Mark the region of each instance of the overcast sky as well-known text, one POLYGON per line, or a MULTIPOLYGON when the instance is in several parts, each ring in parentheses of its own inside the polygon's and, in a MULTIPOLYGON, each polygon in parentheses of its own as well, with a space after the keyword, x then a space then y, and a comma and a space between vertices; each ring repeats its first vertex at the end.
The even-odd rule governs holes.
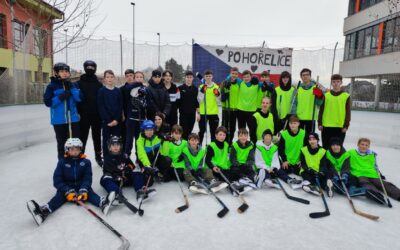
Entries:
MULTIPOLYGON (((343 21, 347 14, 348 0, 245 0, 232 0, 228 1, 214 0, 135 0, 135 16, 136 42, 140 43, 145 42, 158 42, 157 32, 161 32, 161 43, 181 43, 186 42, 190 43, 192 38, 201 43, 217 45, 261 45, 264 40, 269 47, 317 48, 324 47, 332 48, 337 40, 339 43, 339 47, 343 47, 344 40, 343 33, 343 21)), ((95 33, 95 38, 104 37, 115 40, 119 39, 119 34, 128 39, 132 40, 132 6, 128 0, 103 0, 100 5, 96 16, 89 25, 88 30, 92 29, 101 19, 105 18, 105 20, 95 33)))

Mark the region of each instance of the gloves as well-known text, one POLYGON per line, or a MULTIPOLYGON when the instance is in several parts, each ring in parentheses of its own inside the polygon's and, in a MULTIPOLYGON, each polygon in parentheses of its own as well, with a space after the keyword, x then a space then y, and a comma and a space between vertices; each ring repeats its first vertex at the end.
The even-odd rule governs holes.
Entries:
POLYGON ((221 101, 224 102, 228 100, 229 98, 229 92, 225 93, 224 92, 221 96, 221 101))
POLYGON ((307 170, 309 174, 313 176, 317 176, 318 174, 319 173, 314 170, 310 168, 307 169, 307 170))
POLYGON ((172 142, 173 140, 172 136, 168 134, 164 133, 161 133, 160 136, 162 140, 172 142))
POLYGON ((143 88, 139 88, 138 92, 138 96, 141 97, 145 96, 146 94, 146 90, 143 88))
POLYGON ((213 91, 213 94, 217 97, 220 95, 219 91, 216 87, 213 91))
POLYGON ((85 189, 80 189, 79 192, 79 196, 78 194, 77 200, 81 200, 86 201, 88 198, 88 191, 85 189))
POLYGON ((225 82, 223 87, 228 90, 229 90, 231 86, 231 82, 229 81, 227 81, 225 82))
POLYGON ((144 167, 144 174, 153 175, 154 175, 158 172, 157 169, 150 167, 144 167))
POLYGON ((65 81, 64 83, 63 81, 63 86, 65 90, 65 91, 69 91, 71 88, 71 82, 67 81, 65 81))
POLYGON ((202 88, 201 87, 200 92, 204 94, 205 93, 207 89, 207 85, 205 83, 202 88))
POLYGON ((348 182, 349 177, 348 174, 343 174, 342 173, 341 178, 344 184, 347 184, 348 182))
POLYGON ((314 96, 319 99, 322 99, 323 95, 323 94, 322 90, 318 88, 314 88, 313 91, 314 96))
POLYGON ((69 90, 66 90, 66 91, 58 96, 58 99, 59 97, 60 101, 65 101, 63 100, 69 99, 69 98, 71 94, 69 90))
POLYGON ((74 189, 71 189, 65 194, 67 201, 72 202, 76 200, 77 196, 77 195, 74 189))
POLYGON ((259 83, 259 81, 257 77, 252 77, 250 83, 253 85, 258 85, 259 83))

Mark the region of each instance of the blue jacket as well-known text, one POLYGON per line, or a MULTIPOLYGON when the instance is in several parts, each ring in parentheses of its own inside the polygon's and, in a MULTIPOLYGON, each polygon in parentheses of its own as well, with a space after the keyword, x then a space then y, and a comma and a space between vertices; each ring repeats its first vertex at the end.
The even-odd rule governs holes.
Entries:
POLYGON ((46 106, 50 107, 51 123, 53 125, 64 124, 68 124, 68 107, 71 112, 71 122, 79 122, 80 119, 77 110, 77 102, 81 101, 80 91, 76 83, 64 82, 59 79, 52 77, 50 82, 46 88, 43 99, 46 106), (59 95, 65 92, 64 88, 64 84, 71 84, 70 91, 71 95, 68 100, 62 101, 59 99, 59 95))
POLYGON ((107 88, 104 86, 98 90, 97 103, 100 116, 103 122, 107 124, 115 120, 119 122, 122 120, 122 96, 120 90, 116 87, 115 86, 112 90, 107 88))
POLYGON ((57 191, 66 194, 69 190, 73 189, 77 191, 81 189, 91 190, 92 178, 92 171, 91 164, 90 160, 84 158, 74 159, 70 157, 66 157, 59 161, 53 175, 53 184, 57 191))

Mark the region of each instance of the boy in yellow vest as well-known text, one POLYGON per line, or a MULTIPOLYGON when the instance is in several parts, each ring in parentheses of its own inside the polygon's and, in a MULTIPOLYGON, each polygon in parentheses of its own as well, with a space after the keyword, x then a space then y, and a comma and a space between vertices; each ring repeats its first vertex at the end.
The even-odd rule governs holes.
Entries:
POLYGON ((266 96, 262 98, 262 106, 261 110, 257 111, 253 114, 251 122, 249 126, 251 140, 255 145, 258 140, 263 140, 262 136, 263 132, 267 129, 270 129, 273 134, 275 135, 279 127, 278 123, 279 123, 277 116, 272 112, 271 111, 270 106, 271 108, 271 98, 266 96))
POLYGON ((372 199, 378 202, 378 203, 385 204, 384 196, 378 191, 382 191, 382 185, 378 176, 381 175, 384 186, 388 195, 395 200, 400 201, 400 189, 393 184, 384 180, 385 179, 377 169, 377 165, 376 158, 377 154, 370 149, 370 140, 367 138, 360 138, 358 141, 358 148, 356 149, 349 150, 350 160, 350 173, 354 176, 358 178, 359 184, 363 187, 367 189, 367 197, 372 199))
POLYGON ((209 131, 211 136, 211 140, 215 139, 214 133, 219 123, 217 98, 220 96, 219 86, 211 80, 213 80, 213 74, 211 70, 206 70, 204 74, 205 83, 200 85, 199 88, 198 100, 199 104, 199 111, 200 117, 198 122, 199 124, 199 130, 200 144, 202 144, 204 136, 206 129, 207 122, 208 120, 210 130, 209 131))
POLYGON ((275 100, 275 104, 277 112, 277 115, 280 121, 280 126, 279 130, 285 129, 284 128, 285 124, 290 115, 290 110, 292 105, 293 95, 295 89, 292 85, 292 81, 290 72, 285 71, 281 73, 279 81, 279 86, 275 88, 275 93, 276 97, 275 100))
POLYGON ((311 132, 308 136, 308 145, 301 149, 301 168, 300 173, 303 178, 303 185, 302 187, 304 191, 320 196, 318 188, 314 186, 316 183, 316 178, 319 178, 319 181, 322 188, 326 189, 329 197, 333 197, 333 184, 331 179, 333 173, 327 168, 325 152, 327 151, 318 145, 319 137, 317 133, 311 132))
POLYGON ((238 128, 246 128, 246 124, 250 130, 250 125, 252 118, 252 116, 257 109, 258 105, 257 100, 258 92, 261 85, 257 77, 252 77, 250 70, 246 70, 242 72, 243 77, 243 81, 239 85, 238 104, 237 108, 238 108, 237 116, 238 114, 238 128))
POLYGON ((262 107, 262 99, 265 97, 270 97, 271 99, 271 111, 275 114, 277 114, 276 109, 276 98, 275 85, 274 83, 270 81, 270 72, 268 71, 262 71, 260 75, 260 80, 261 84, 258 92, 257 101, 257 106, 258 104, 257 110, 260 110, 262 107))
POLYGON ((239 89, 239 85, 242 80, 239 77, 239 71, 237 67, 232 67, 229 76, 221 84, 221 93, 222 115, 222 125, 228 129, 228 136, 227 141, 231 146, 236 128, 237 113, 237 109, 239 89))
POLYGON ((279 185, 274 178, 279 178, 288 183, 292 187, 290 188, 296 189, 301 187, 302 181, 294 178, 289 177, 287 173, 281 168, 279 160, 278 151, 278 147, 272 143, 272 134, 271 130, 267 129, 262 133, 262 140, 257 141, 256 147, 255 158, 255 165, 257 170, 256 183, 257 187, 261 188, 264 182, 268 186, 280 189, 279 185))
POLYGON ((250 186, 243 183, 239 183, 238 180, 240 179, 241 175, 240 171, 236 168, 231 169, 231 163, 229 159, 229 144, 225 141, 227 133, 227 129, 221 126, 216 129, 215 134, 215 138, 208 147, 205 161, 208 167, 212 170, 214 174, 219 180, 224 181, 223 175, 231 182, 233 187, 231 187, 232 194, 234 195, 237 193, 232 190, 235 189, 240 193, 243 193, 252 190, 250 186))
POLYGON ((183 173, 185 181, 189 184, 189 190, 194 193, 200 193, 207 194, 207 190, 203 186, 198 184, 195 177, 198 176, 202 177, 210 186, 210 187, 213 192, 217 192, 229 186, 224 182, 216 180, 212 172, 208 167, 203 165, 206 153, 206 149, 199 147, 199 137, 196 133, 191 133, 188 137, 188 145, 183 148, 181 156, 182 156, 185 166, 183 173))
POLYGON ((289 117, 288 127, 286 130, 282 131, 280 140, 278 146, 278 150, 280 158, 282 162, 282 169, 288 173, 293 173, 299 176, 300 172, 301 161, 300 159, 301 149, 305 144, 305 131, 299 128, 300 122, 296 114, 289 117))
POLYGON ((322 144, 325 149, 328 149, 329 145, 330 138, 335 137, 340 138, 343 142, 350 123, 351 114, 351 105, 350 96, 348 93, 341 90, 342 80, 342 76, 338 74, 334 74, 331 78, 332 87, 331 91, 324 93, 324 99, 319 111, 318 122, 318 128, 321 132, 322 138, 322 144))
POLYGON ((183 129, 180 125, 173 125, 171 131, 171 140, 166 141, 162 144, 163 150, 163 154, 168 158, 171 163, 171 168, 167 168, 168 170, 168 174, 172 179, 176 179, 176 177, 173 168, 176 168, 179 178, 182 179, 183 177, 183 173, 185 168, 185 164, 181 156, 183 149, 187 147, 187 140, 182 139, 183 129))

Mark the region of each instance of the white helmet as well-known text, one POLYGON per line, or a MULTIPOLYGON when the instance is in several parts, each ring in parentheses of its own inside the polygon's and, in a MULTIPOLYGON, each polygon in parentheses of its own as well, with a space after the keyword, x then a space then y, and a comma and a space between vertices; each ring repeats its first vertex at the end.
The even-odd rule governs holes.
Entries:
POLYGON ((77 148, 82 149, 83 145, 82 141, 78 138, 68 138, 64 146, 65 151, 67 151, 71 148, 73 147, 77 148))

